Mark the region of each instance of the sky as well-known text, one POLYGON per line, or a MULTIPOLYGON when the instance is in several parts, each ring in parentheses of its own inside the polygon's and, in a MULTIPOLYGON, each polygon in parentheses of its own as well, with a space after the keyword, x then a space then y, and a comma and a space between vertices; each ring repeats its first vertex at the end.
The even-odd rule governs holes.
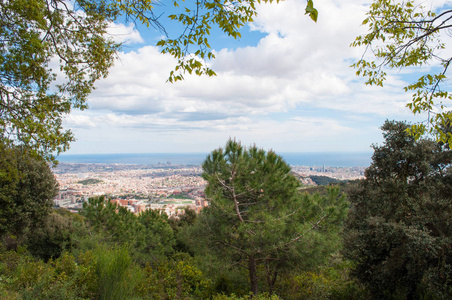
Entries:
MULTIPOLYGON (((161 54, 155 45, 162 35, 158 30, 137 28, 130 24, 111 24, 109 31, 112 37, 124 45, 108 77, 97 82, 96 89, 88 99, 89 110, 74 111, 65 118, 64 126, 74 132, 76 138, 67 154, 138 153, 207 153, 224 145, 229 138, 235 138, 246 145, 255 144, 260 147, 281 152, 372 152, 371 144, 382 144, 381 126, 386 119, 419 121, 426 116, 414 117, 405 106, 411 97, 402 90, 412 76, 408 71, 390 73, 384 88, 365 86, 364 79, 356 76, 350 65, 362 56, 364 49, 349 47, 356 36, 365 33, 367 28, 361 25, 369 8, 370 0, 316 0, 315 5, 319 12, 317 24, 304 14, 306 0, 287 0, 279 3, 259 5, 256 21, 242 30, 242 38, 236 41, 216 31, 211 42, 217 59, 207 62, 218 75, 214 77, 186 75, 183 82, 169 83, 167 79, 176 62, 171 56, 161 54)), ((163 18, 172 10, 162 5, 159 9, 166 13, 163 18)), ((178 30, 167 24, 169 32, 178 30)), ((441 5, 447 1, 436 1, 436 5, 441 5)))

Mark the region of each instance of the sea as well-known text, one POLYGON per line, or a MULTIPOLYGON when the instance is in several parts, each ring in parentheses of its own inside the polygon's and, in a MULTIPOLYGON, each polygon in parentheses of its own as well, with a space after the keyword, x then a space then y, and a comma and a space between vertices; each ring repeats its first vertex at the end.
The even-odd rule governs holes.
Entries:
MULTIPOLYGON (((129 164, 152 165, 166 164, 169 165, 201 165, 207 156, 207 153, 143 153, 141 154, 62 154, 56 159, 63 163, 86 163, 109 164, 129 164)), ((368 167, 371 162, 372 152, 331 152, 295 153, 279 153, 288 164, 294 166, 317 166, 340 167, 368 167)))

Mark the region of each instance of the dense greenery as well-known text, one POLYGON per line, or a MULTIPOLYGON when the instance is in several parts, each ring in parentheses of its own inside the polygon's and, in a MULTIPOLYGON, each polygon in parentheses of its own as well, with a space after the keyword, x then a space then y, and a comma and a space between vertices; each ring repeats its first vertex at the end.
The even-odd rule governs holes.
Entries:
POLYGON ((79 215, 62 209, 50 210, 50 195, 54 195, 55 183, 46 163, 35 158, 22 148, 3 146, 1 180, 2 218, 13 222, 2 221, 2 238, 0 248, 0 299, 225 299, 274 299, 448 299, 451 295, 451 200, 452 176, 450 165, 452 156, 449 145, 423 139, 417 140, 406 132, 410 125, 400 122, 386 122, 383 127, 385 142, 382 146, 374 146, 373 162, 366 171, 364 180, 340 185, 348 192, 351 206, 345 223, 344 240, 340 234, 349 205, 338 187, 323 187, 311 195, 300 189, 300 184, 281 157, 253 146, 248 148, 233 140, 209 155, 203 165, 204 177, 208 183, 206 193, 211 205, 198 214, 187 208, 185 216, 171 218, 152 210, 136 215, 125 208, 117 206, 104 197, 90 198, 79 215))
MULTIPOLYGON (((451 95, 443 88, 451 58, 438 55, 445 46, 438 33, 450 27, 451 10, 422 12, 411 0, 398 3, 388 0, 375 0, 364 23, 369 24, 370 34, 359 36, 353 45, 370 47, 381 64, 363 59, 357 62, 358 74, 368 77, 368 83, 382 85, 386 75, 381 67, 400 68, 424 65, 438 59, 441 68, 437 73, 424 75, 405 89, 414 93, 410 107, 414 113, 428 112, 434 115, 428 120, 441 143, 410 137, 408 130, 418 138, 427 128, 422 124, 412 127, 400 122, 386 122, 383 127, 385 142, 383 146, 374 146, 373 164, 365 171, 366 178, 348 187, 351 208, 345 226, 344 239, 339 235, 348 205, 336 186, 314 194, 302 193, 287 164, 278 155, 254 147, 246 148, 231 140, 223 147, 211 153, 203 165, 204 177, 208 182, 206 194, 212 204, 199 215, 188 209, 183 217, 168 219, 166 215, 150 211, 136 215, 102 197, 89 199, 80 215, 62 209, 52 210, 51 203, 57 188, 55 180, 45 160, 52 160, 54 154, 66 150, 74 138, 71 132, 62 128, 62 118, 73 109, 85 109, 87 98, 98 79, 106 76, 120 47, 105 35, 107 26, 120 18, 165 30, 157 20, 150 0, 12 0, 0 0, 0 239, 0 299, 252 299, 420 299, 447 299, 452 297, 451 191, 452 187, 450 113, 442 100, 451 100, 451 95)), ((214 75, 204 62, 214 57, 208 38, 213 25, 234 38, 240 37, 239 29, 256 16, 255 0, 233 1, 203 1, 185 3, 180 12, 168 17, 183 25, 183 33, 175 38, 167 36, 158 43, 162 50, 179 60, 175 69, 168 81, 182 80, 184 72, 214 75)), ((306 13, 314 20, 318 19, 312 0, 307 0, 306 13)), ((172 2, 176 8, 184 2, 176 0, 172 2)))
POLYGON ((50 212, 52 205, 52 201, 57 192, 57 183, 48 165, 43 161, 30 155, 27 149, 19 147, 10 147, 0 142, 0 238, 6 235, 19 235, 31 227, 38 227, 42 225, 43 221, 50 212))
MULTIPOLYGON (((82 218, 78 220, 72 220, 71 243, 63 242, 66 246, 58 255, 46 261, 37 257, 33 249, 26 249, 24 244, 12 252, 0 247, 0 299, 7 299, 217 299, 250 299, 247 289, 242 289, 247 279, 232 271, 227 278, 221 274, 215 276, 208 271, 213 267, 207 257, 193 257, 186 253, 179 252, 155 259, 150 258, 146 261, 137 258, 136 251, 126 240, 108 243, 109 233, 96 233, 83 227, 89 222, 82 218)), ((363 291, 348 275, 349 266, 339 258, 305 271, 294 270, 281 276, 275 287, 275 294, 271 295, 265 293, 254 299, 318 299, 322 298, 341 299, 362 299, 363 291)), ((69 222, 72 217, 71 213, 61 213, 62 218, 69 222)), ((54 227, 56 236, 60 235, 58 227, 54 227)), ((224 272, 228 272, 227 266, 223 266, 224 272)))
POLYGON ((271 293, 279 275, 290 269, 306 266, 314 259, 322 256, 334 242, 335 229, 341 222, 345 215, 347 207, 344 196, 339 196, 338 191, 330 189, 327 196, 301 194, 298 190, 300 183, 290 172, 290 168, 274 151, 267 152, 254 146, 247 148, 233 140, 229 140, 224 148, 213 151, 207 158, 203 165, 203 177, 207 181, 206 196, 211 205, 203 211, 190 234, 193 238, 198 237, 195 244, 197 248, 201 247, 209 253, 221 257, 221 262, 245 268, 249 275, 250 288, 254 295, 258 295, 259 281, 259 269, 264 269, 267 288, 271 293))
POLYGON ((433 10, 432 1, 421 2, 413 0, 404 1, 384 0, 374 0, 363 24, 368 26, 368 33, 357 37, 351 46, 356 47, 365 46, 366 52, 358 62, 353 65, 357 70, 357 74, 367 78, 366 84, 382 86, 387 77, 386 69, 393 69, 397 71, 404 68, 414 69, 414 67, 427 66, 417 69, 423 74, 418 79, 405 87, 405 91, 413 93, 411 102, 406 105, 415 114, 426 114, 426 122, 410 126, 410 132, 418 138, 425 132, 435 133, 439 141, 452 143, 452 133, 443 130, 445 125, 452 121, 452 113, 448 104, 452 99, 452 95, 447 91, 451 89, 447 77, 450 64, 452 60, 450 53, 446 51, 449 31, 452 24, 452 8, 447 4, 435 11, 433 10))
POLYGON ((340 183, 342 181, 337 179, 325 176, 308 176, 318 185, 328 185, 336 183, 340 183))
POLYGON ((365 179, 349 190, 349 198, 352 205, 345 228, 345 245, 344 254, 357 263, 354 275, 365 284, 375 299, 423 299, 428 296, 434 299, 450 299, 452 295, 451 267, 452 263, 452 229, 450 222, 452 215, 452 204, 451 200, 452 180, 451 163, 452 153, 447 146, 425 139, 416 140, 407 133, 408 125, 402 122, 386 122, 383 126, 385 141, 382 146, 374 146, 373 164, 366 170, 365 179))
MULTIPOLYGON (((5 234, 0 249, 0 298, 5 299, 250 299, 250 290, 255 293, 258 286, 262 293, 255 299, 317 299, 319 295, 326 297, 334 295, 361 295, 363 291, 358 284, 350 279, 347 263, 337 256, 333 259, 329 254, 338 252, 340 245, 338 232, 347 207, 344 197, 334 188, 324 195, 308 195, 298 191, 298 181, 289 173, 290 169, 276 154, 251 147, 247 150, 238 143, 229 140, 229 149, 232 157, 237 149, 242 153, 233 166, 237 178, 227 183, 239 193, 240 201, 248 205, 239 208, 242 219, 248 224, 237 224, 234 203, 227 192, 221 197, 219 182, 214 179, 220 173, 211 173, 218 165, 214 166, 211 157, 206 160, 204 177, 211 179, 207 192, 213 204, 199 215, 188 208, 182 217, 169 219, 164 215, 152 210, 136 215, 125 208, 117 206, 104 197, 90 198, 79 215, 59 209, 41 216, 39 227, 28 226, 15 236, 5 234), (238 253, 220 242, 241 247, 252 255, 255 263, 250 273, 233 265, 242 263, 238 253), (205 227, 206 221, 218 228, 225 228, 226 232, 216 232, 205 227), (259 286, 251 285, 255 279, 259 286), (325 283, 331 284, 327 289, 325 283)), ((249 257, 241 257, 248 262, 245 266, 249 268, 249 257)), ((217 163, 227 168, 219 159, 217 163)))
POLYGON ((89 178, 87 179, 76 182, 83 185, 94 185, 102 182, 102 180, 89 178))
POLYGON ((118 244, 131 247, 134 256, 137 261, 146 262, 152 262, 169 255, 173 253, 173 246, 175 242, 173 230, 169 224, 166 215, 162 215, 157 212, 152 210, 148 210, 138 215, 136 215, 123 207, 118 207, 103 197, 91 198, 88 203, 84 202, 84 209, 81 214, 86 218, 88 228, 92 233, 96 233, 103 243, 112 244, 118 244))

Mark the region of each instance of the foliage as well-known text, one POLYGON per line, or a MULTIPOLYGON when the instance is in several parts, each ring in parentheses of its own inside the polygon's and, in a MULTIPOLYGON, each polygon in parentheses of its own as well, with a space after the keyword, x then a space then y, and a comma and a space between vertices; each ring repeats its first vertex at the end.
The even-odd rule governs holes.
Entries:
POLYGON ((9 294, 19 294, 21 299, 125 299, 133 299, 139 292, 137 286, 143 279, 144 272, 132 262, 130 254, 126 248, 122 247, 111 249, 101 245, 94 251, 87 251, 76 257, 66 252, 56 260, 45 263, 40 260, 35 260, 26 254, 11 251, 2 253, 0 257, 0 275, 2 279, 1 284, 9 294))
POLYGON ((402 298, 412 299, 430 296, 437 299, 451 298, 451 239, 452 235, 450 221, 452 214, 451 198, 452 176, 450 165, 452 154, 448 148, 438 143, 426 139, 416 140, 405 131, 409 127, 406 123, 386 121, 383 127, 385 141, 382 146, 375 146, 371 166, 365 171, 365 178, 349 191, 349 198, 352 204, 346 224, 344 254, 357 263, 355 273, 358 280, 365 284, 376 299, 391 299, 397 295, 402 298))
POLYGON ((129 245, 134 249, 133 254, 135 258, 145 261, 154 260, 158 258, 172 253, 174 242, 174 234, 168 222, 166 215, 162 215, 157 212, 152 210, 148 210, 137 216, 125 208, 116 206, 104 197, 90 198, 89 201, 84 203, 82 213, 86 218, 88 225, 93 231, 103 233, 103 242, 114 244, 129 245))
POLYGON ((175 220, 174 220, 176 224, 175 225, 176 228, 172 228, 175 229, 177 232, 177 228, 179 228, 193 225, 196 220, 197 216, 197 215, 196 211, 189 207, 186 207, 184 212, 185 213, 181 215, 175 220))
POLYGON ((352 44, 353 47, 366 46, 366 52, 371 52, 375 60, 365 58, 365 56, 353 65, 357 70, 356 74, 367 78, 366 84, 383 86, 387 74, 384 68, 399 69, 432 65, 431 72, 420 77, 414 82, 405 87, 405 91, 413 93, 411 102, 406 105, 415 114, 428 113, 427 122, 413 125, 408 130, 418 138, 426 132, 434 133, 439 141, 452 143, 452 134, 441 129, 452 120, 452 114, 448 108, 447 102, 452 100, 452 96, 448 91, 447 72, 452 59, 445 50, 446 46, 444 38, 451 26, 452 10, 447 6, 438 11, 432 11, 427 4, 419 4, 414 0, 403 1, 383 0, 374 0, 363 24, 368 26, 369 30, 367 34, 358 36, 352 44))
MULTIPOLYGON (((206 74, 210 76, 215 75, 214 71, 208 67, 205 61, 215 58, 208 39, 213 26, 216 26, 225 34, 236 39, 241 37, 240 29, 248 23, 252 22, 254 17, 257 15, 256 4, 263 2, 267 3, 278 2, 280 0, 225 0, 223 1, 207 0, 197 1, 189 7, 186 2, 182 13, 170 15, 169 18, 182 24, 184 27, 183 33, 178 37, 174 39, 169 38, 161 40, 156 44, 162 48, 162 53, 169 53, 178 60, 178 64, 170 74, 169 81, 171 82, 183 79, 183 72, 193 73, 197 75, 206 74)), ((314 7, 313 0, 307 0, 306 12, 312 20, 317 21, 318 12, 314 7)), ((177 0, 173 0, 174 6, 177 7, 184 1, 177 0)))
POLYGON ((151 210, 149 209, 142 213, 137 217, 139 223, 143 225, 145 229, 145 238, 142 246, 145 254, 151 254, 157 257, 162 256, 167 256, 173 254, 173 248, 175 245, 175 236, 173 231, 168 221, 166 214, 162 214, 157 211, 151 210))
POLYGON ((62 117, 70 112, 71 108, 86 108, 86 98, 92 90, 96 80, 107 75, 108 68, 113 64, 113 54, 119 48, 105 34, 108 20, 116 15, 103 2, 93 1, 75 1, 73 9, 65 0, 16 0, 14 1, 1 1, 0 6, 1 21, 0 38, 2 42, 0 48, 0 111, 1 115, 0 128, 0 139, 8 143, 21 143, 34 150, 46 159, 52 159, 54 151, 61 152, 67 150, 69 142, 75 140, 70 130, 64 131, 62 127, 62 117), (50 66, 57 62, 59 69, 54 71, 50 66))
POLYGON ((72 219, 68 217, 64 217, 56 212, 52 212, 44 221, 42 226, 26 233, 26 239, 25 243, 29 252, 35 256, 42 258, 45 261, 58 258, 65 250, 69 250, 75 246, 74 244, 73 235, 75 230, 72 219))
MULTIPOLYGON (((47 160, 55 160, 54 154, 66 151, 74 138, 72 132, 63 128, 62 123, 64 116, 70 113, 72 109, 87 109, 86 99, 93 89, 96 81, 107 76, 109 68, 113 65, 116 52, 121 48, 106 32, 109 24, 118 20, 155 27, 166 33, 165 29, 158 21, 159 17, 154 14, 154 2, 147 0, 75 0, 71 1, 59 0, 2 0, 0 4, 0 113, 0 139, 3 143, 24 145, 47 160)), ((184 72, 200 74, 215 75, 203 60, 214 58, 208 39, 212 25, 216 25, 229 36, 236 38, 240 37, 239 28, 252 21, 256 13, 255 4, 262 1, 254 0, 196 1, 193 8, 179 8, 181 1, 173 0, 175 9, 183 12, 169 16, 170 20, 182 24, 182 33, 176 38, 165 38, 156 44, 161 47, 163 53, 168 53, 179 60, 175 71, 171 72, 169 81, 181 80, 184 72)), ((307 0, 306 12, 313 20, 317 20, 317 12, 313 6, 312 0, 307 0)), ((261 0, 266 3, 273 0, 261 0)))
POLYGON ((36 228, 40 226, 50 212, 53 198, 56 196, 57 188, 57 183, 48 165, 43 161, 37 158, 33 157, 27 149, 18 147, 10 147, 0 143, 0 206, 2 207, 0 211, 0 238, 7 234, 18 235, 22 233, 26 228, 36 228))
MULTIPOLYGON (((248 270, 251 290, 255 296, 258 292, 259 280, 259 273, 264 273, 270 292, 275 284, 278 274, 297 265, 306 264, 314 257, 324 255, 327 247, 320 240, 330 233, 335 232, 345 215, 347 205, 343 196, 339 196, 337 189, 330 189, 328 196, 302 194, 298 192, 299 182, 290 172, 290 168, 281 158, 272 151, 267 152, 254 146, 247 149, 237 142, 230 139, 223 148, 213 151, 203 164, 203 177, 208 183, 205 191, 211 206, 203 210, 191 234, 204 240, 200 245, 205 245, 209 250, 217 253, 225 263, 235 264, 248 270)), ((335 240, 331 234, 331 241, 335 240)))
POLYGON ((193 258, 183 254, 176 254, 172 259, 160 261, 153 269, 149 264, 144 268, 147 275, 140 288, 144 294, 149 296, 152 299, 205 299, 209 298, 211 286, 211 282, 205 276, 197 267, 193 258))
POLYGON ((180 252, 191 253, 189 248, 184 240, 184 229, 188 227, 193 225, 196 220, 197 216, 197 212, 189 207, 186 207, 184 214, 177 216, 171 216, 168 220, 168 222, 172 229, 173 229, 176 241, 174 247, 175 250, 180 252))
POLYGON ((336 183, 340 183, 342 181, 337 179, 325 176, 317 176, 311 175, 313 176, 308 176, 318 185, 327 185, 336 183))
POLYGON ((353 268, 352 264, 348 261, 343 260, 341 257, 336 255, 326 264, 317 266, 315 269, 307 271, 295 271, 285 276, 276 287, 277 294, 283 298, 288 300, 313 299, 367 299, 368 296, 361 285, 353 278, 351 277, 350 272, 353 268))
POLYGON ((46 264, 40 260, 36 260, 24 253, 10 251, 0 254, 0 265, 4 264, 5 268, 0 268, 0 272, 4 289, 10 295, 14 294, 21 299, 80 299, 93 298, 94 293, 89 292, 89 288, 96 279, 90 273, 90 266, 82 261, 76 262, 75 258, 67 253, 55 261, 50 261, 46 264))
POLYGON ((94 185, 102 182, 102 180, 89 178, 89 179, 82 180, 77 182, 78 183, 84 185, 94 185))
MULTIPOLYGON (((26 230, 17 243, 21 246, 25 246, 29 253, 33 256, 41 259, 45 261, 54 260, 58 258, 65 252, 69 252, 73 253, 78 251, 82 252, 87 249, 92 249, 95 247, 86 247, 83 242, 87 237, 89 233, 84 218, 77 213, 73 213, 64 208, 52 209, 54 210, 43 220, 42 225, 31 230, 26 230)), ((97 238, 91 235, 89 239, 95 240, 97 238)))
POLYGON ((137 294, 136 288, 143 275, 140 269, 132 267, 132 259, 128 249, 124 247, 113 249, 109 249, 105 247, 99 247, 95 253, 96 260, 95 264, 96 268, 96 273, 98 277, 98 299, 112 300, 133 299, 137 294))
POLYGON ((264 293, 257 296, 249 295, 241 297, 233 294, 232 295, 228 295, 220 294, 213 296, 212 300, 248 300, 252 299, 259 300, 278 300, 282 299, 280 298, 276 295, 269 295, 264 293))

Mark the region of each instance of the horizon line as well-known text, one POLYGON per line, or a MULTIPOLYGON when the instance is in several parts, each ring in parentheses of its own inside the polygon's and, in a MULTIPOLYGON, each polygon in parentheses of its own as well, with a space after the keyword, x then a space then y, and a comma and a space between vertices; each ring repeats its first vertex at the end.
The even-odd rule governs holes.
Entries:
MULTIPOLYGON (((108 153, 62 153, 55 156, 58 156, 85 155, 133 155, 156 154, 162 154, 179 155, 177 154, 186 155, 200 155, 209 154, 213 151, 207 152, 140 152, 136 153, 132 152, 108 153)), ((372 154, 374 151, 285 151, 277 152, 270 149, 269 151, 273 151, 277 154, 313 154, 320 153, 318 154, 339 153, 345 153, 350 154, 355 153, 368 154, 372 154)))

